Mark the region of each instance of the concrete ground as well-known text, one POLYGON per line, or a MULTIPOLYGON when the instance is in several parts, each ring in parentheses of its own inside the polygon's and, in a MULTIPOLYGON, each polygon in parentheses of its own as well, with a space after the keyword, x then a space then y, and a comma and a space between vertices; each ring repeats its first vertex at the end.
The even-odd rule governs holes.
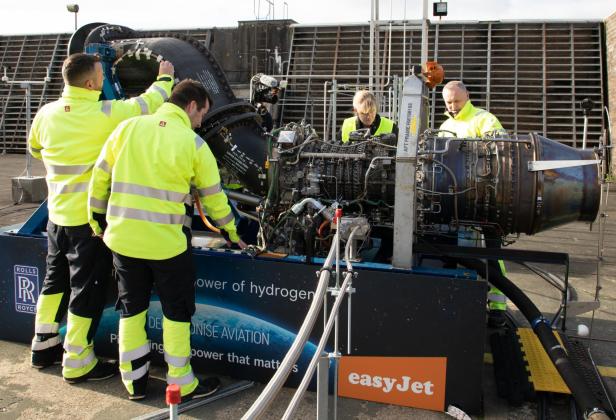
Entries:
MULTIPOLYGON (((118 378, 104 382, 70 386, 62 381, 60 366, 40 371, 29 368, 29 346, 0 340, 0 419, 23 419, 41 418, 58 419, 126 419, 149 413, 164 406, 164 372, 159 366, 152 369, 153 380, 148 400, 136 403, 127 400, 123 386, 118 378)), ((605 380, 612 393, 616 394, 616 277, 616 222, 608 217, 607 221, 604 259, 597 265, 597 238, 596 225, 590 232, 587 224, 575 223, 531 237, 522 237, 512 248, 564 252, 569 252, 571 259, 571 283, 580 300, 593 300, 595 290, 597 269, 601 269, 601 307, 595 314, 593 335, 596 339, 591 348, 597 364, 606 367, 602 370, 609 375, 605 380)), ((445 414, 348 399, 339 399, 338 414, 341 419, 400 419, 404 418, 423 419, 449 418, 445 414)), ((20 175, 25 165, 24 155, 0 155, 0 227, 23 222, 37 206, 30 204, 12 205, 9 177, 20 175)), ((536 417, 536 403, 526 403, 520 407, 509 407, 506 401, 496 395, 492 366, 488 362, 484 370, 484 419, 524 419, 536 417)), ((507 264, 511 279, 523 289, 545 314, 552 314, 558 307, 560 297, 554 288, 525 268, 514 264, 507 264)), ((190 412, 180 418, 236 419, 241 417, 263 389, 263 385, 257 385, 251 389, 190 412)), ((284 388, 266 418, 279 419, 294 391, 284 388)), ((308 392, 300 407, 296 418, 315 418, 316 394, 308 392)), ((567 406, 557 400, 551 407, 552 418, 566 418, 567 406)), ((590 326, 590 313, 576 318, 569 318, 568 326, 574 330, 580 322, 590 326)), ((616 216, 616 191, 612 190, 607 212, 616 216)), ((34 161, 33 175, 45 174, 39 161, 34 161)), ((560 267, 543 266, 561 275, 560 267)), ((225 384, 232 382, 231 378, 222 378, 225 384)), ((511 310, 519 317, 516 309, 512 305, 511 310)))

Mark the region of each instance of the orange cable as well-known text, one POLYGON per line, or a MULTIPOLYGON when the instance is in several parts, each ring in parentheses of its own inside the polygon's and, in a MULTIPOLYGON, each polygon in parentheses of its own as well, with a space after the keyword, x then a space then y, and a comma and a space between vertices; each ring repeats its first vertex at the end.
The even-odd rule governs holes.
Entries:
POLYGON ((199 197, 196 191, 193 195, 198 211, 199 214, 201 219, 207 228, 214 232, 219 234, 221 233, 220 229, 217 228, 211 224, 205 215, 203 211, 199 197))
POLYGON ((330 224, 330 221, 328 220, 324 220, 326 221, 322 222, 317 231, 319 236, 321 237, 323 236, 322 231, 322 229, 326 226, 330 224))

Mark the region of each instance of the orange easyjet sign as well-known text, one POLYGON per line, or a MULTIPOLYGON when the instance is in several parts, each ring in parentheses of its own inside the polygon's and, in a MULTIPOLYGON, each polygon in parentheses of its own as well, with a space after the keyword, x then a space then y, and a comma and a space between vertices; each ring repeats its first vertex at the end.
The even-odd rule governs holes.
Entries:
POLYGON ((439 411, 444 411, 446 375, 446 357, 378 357, 356 356, 343 356, 340 360, 338 386, 338 392, 340 396, 439 411))

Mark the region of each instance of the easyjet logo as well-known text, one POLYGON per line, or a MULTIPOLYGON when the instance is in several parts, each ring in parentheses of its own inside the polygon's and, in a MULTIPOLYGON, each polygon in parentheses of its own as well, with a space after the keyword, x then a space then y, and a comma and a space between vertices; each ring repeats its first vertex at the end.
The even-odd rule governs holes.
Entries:
POLYGON ((359 399, 420 408, 443 411, 445 403, 446 369, 447 358, 443 357, 396 357, 364 356, 344 356, 340 359, 338 385, 338 391, 341 396, 359 399))
POLYGON ((410 392, 417 394, 434 395, 434 384, 430 381, 423 382, 419 381, 412 381, 411 376, 403 376, 399 378, 377 376, 379 375, 372 376, 368 374, 360 374, 355 372, 351 372, 348 377, 348 382, 351 384, 380 389, 385 393, 389 393, 394 390, 401 392, 410 392))

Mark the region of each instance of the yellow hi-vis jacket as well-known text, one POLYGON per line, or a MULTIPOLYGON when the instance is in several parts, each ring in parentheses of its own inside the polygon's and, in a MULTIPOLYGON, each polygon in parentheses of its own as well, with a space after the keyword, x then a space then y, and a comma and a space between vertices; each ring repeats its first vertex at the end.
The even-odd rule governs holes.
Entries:
POLYGON ((108 136, 120 122, 132 117, 153 112, 169 97, 174 82, 169 75, 160 75, 159 79, 167 79, 153 83, 143 95, 127 100, 111 100, 99 101, 101 91, 97 91, 66 85, 60 99, 42 107, 34 118, 29 137, 29 149, 32 156, 43 161, 47 171, 48 201, 49 218, 53 223, 63 226, 76 226, 88 223, 87 202, 87 191, 94 164, 108 136))
MULTIPOLYGON (((351 117, 344 120, 341 130, 341 139, 343 143, 347 143, 350 137, 350 133, 357 130, 358 121, 358 117, 351 117)), ((373 135, 375 136, 392 133, 394 126, 394 122, 387 118, 381 116, 379 126, 373 135)))
MULTIPOLYGON (((462 138, 468 137, 479 138, 486 134, 495 131, 506 135, 506 132, 497 118, 489 112, 473 106, 470 99, 455 117, 447 112, 444 113, 449 118, 440 125, 440 130, 446 130, 455 133, 455 137, 462 138)), ((450 133, 440 133, 439 136, 451 137, 450 133)))
POLYGON ((184 204, 192 204, 190 192, 191 184, 195 186, 206 211, 219 227, 227 232, 231 241, 238 242, 234 217, 225 194, 222 190, 220 177, 215 159, 207 144, 192 130, 189 118, 185 111, 171 103, 165 103, 154 115, 134 118, 120 124, 109 137, 95 165, 89 189, 89 206, 90 224, 97 235, 103 231, 95 219, 94 213, 106 214, 107 226, 104 233, 104 241, 111 250, 125 256, 153 260, 169 259, 185 251, 187 247, 187 241, 182 229, 188 218, 184 204))

